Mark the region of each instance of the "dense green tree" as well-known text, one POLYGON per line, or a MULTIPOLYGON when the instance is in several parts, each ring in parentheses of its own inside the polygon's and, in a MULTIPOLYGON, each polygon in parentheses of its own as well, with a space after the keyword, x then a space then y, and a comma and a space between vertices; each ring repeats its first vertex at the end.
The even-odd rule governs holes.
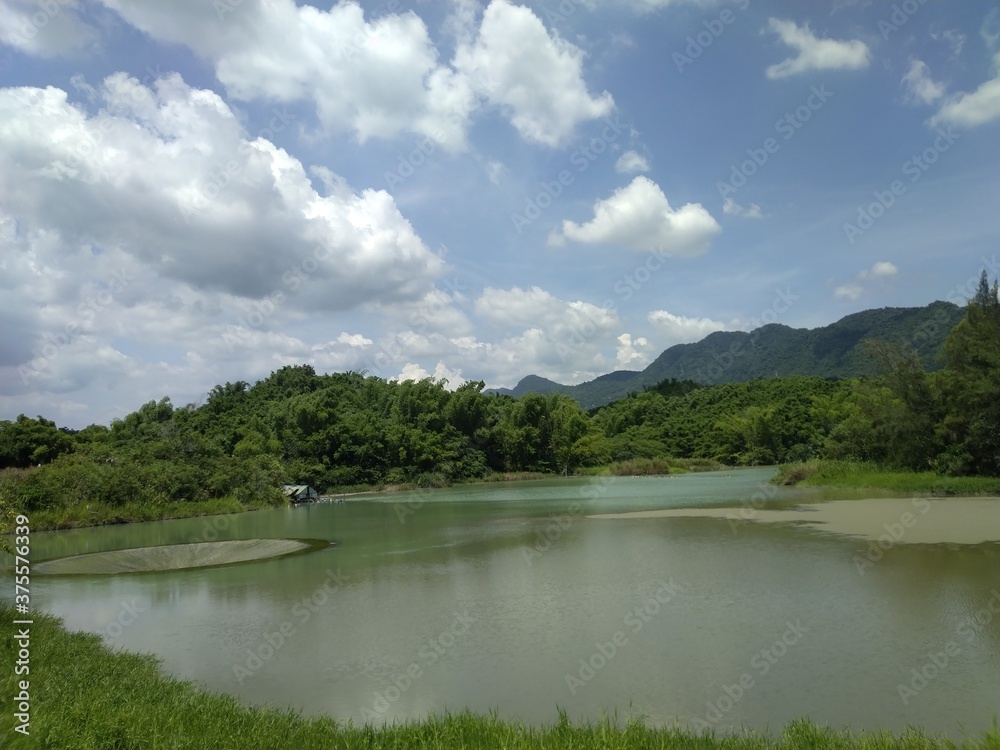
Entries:
POLYGON ((73 439, 66 433, 58 429, 55 423, 40 416, 36 419, 31 419, 22 414, 13 421, 0 421, 0 468, 13 467, 22 468, 47 463, 73 449, 73 439))
POLYGON ((990 286, 987 275, 983 270, 975 296, 969 301, 966 316, 953 331, 945 343, 945 359, 947 367, 937 381, 946 414, 940 423, 939 434, 948 447, 940 458, 944 468, 957 472, 1000 476, 1000 300, 997 281, 990 286))

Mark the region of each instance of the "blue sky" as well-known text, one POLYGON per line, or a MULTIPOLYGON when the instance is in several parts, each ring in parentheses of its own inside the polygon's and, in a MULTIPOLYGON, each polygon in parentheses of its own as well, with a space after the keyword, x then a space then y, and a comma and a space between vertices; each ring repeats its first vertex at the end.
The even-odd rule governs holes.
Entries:
POLYGON ((671 345, 770 322, 813 328, 865 308, 965 300, 983 268, 997 276, 1000 133, 1000 6, 996 1, 808 2, 749 0, 565 0, 561 3, 471 2, 304 3, 221 0, 214 2, 5 2, 0 41, 0 224, 3 234, 0 359, 2 417, 42 414, 74 428, 122 416, 152 398, 197 404, 217 382, 260 379, 285 364, 310 363, 320 372, 362 370, 387 378, 446 378, 452 388, 469 379, 509 387, 530 372, 571 384, 617 369, 640 369, 671 345))

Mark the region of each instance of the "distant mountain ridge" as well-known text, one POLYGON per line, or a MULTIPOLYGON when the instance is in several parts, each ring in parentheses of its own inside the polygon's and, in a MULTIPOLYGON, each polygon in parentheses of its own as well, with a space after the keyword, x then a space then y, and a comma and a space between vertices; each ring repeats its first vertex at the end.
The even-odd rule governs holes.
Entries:
POLYGON ((965 309, 949 302, 937 301, 923 307, 870 309, 849 315, 827 326, 811 329, 798 329, 780 324, 769 324, 749 332, 721 331, 710 334, 699 342, 672 346, 664 351, 642 371, 615 371, 577 385, 564 385, 536 375, 527 375, 512 389, 491 389, 497 392, 517 396, 532 392, 542 394, 561 393, 571 396, 587 409, 602 405, 667 379, 692 380, 707 384, 748 381, 755 378, 794 375, 809 375, 835 379, 864 376, 874 373, 873 363, 861 350, 862 341, 873 339, 911 345, 916 349, 928 372, 941 368, 938 359, 948 334, 964 317, 965 309))

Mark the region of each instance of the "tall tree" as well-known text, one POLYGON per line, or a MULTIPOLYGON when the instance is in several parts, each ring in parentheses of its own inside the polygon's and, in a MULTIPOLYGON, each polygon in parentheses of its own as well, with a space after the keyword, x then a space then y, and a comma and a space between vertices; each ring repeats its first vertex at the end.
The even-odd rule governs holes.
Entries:
POLYGON ((991 286, 984 270, 973 298, 969 301, 965 318, 958 324, 945 343, 947 370, 939 382, 948 413, 941 424, 941 431, 949 446, 950 470, 1000 476, 1000 302, 997 280, 991 286))

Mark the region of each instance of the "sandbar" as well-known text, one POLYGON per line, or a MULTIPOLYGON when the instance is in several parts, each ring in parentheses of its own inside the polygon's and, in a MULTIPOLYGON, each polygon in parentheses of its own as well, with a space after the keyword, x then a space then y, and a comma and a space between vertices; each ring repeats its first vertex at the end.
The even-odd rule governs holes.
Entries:
POLYGON ((174 570, 231 564, 275 557, 307 549, 312 546, 310 542, 292 539, 250 539, 168 545, 125 549, 79 555, 35 563, 32 572, 49 575, 114 574, 174 570))
POLYGON ((820 502, 779 509, 757 509, 749 505, 732 507, 684 508, 590 515, 590 519, 632 519, 711 518, 735 521, 802 524, 813 530, 876 540, 889 534, 894 543, 927 544, 975 544, 1000 541, 1000 497, 965 497, 937 498, 916 497, 912 498, 879 498, 820 502))

